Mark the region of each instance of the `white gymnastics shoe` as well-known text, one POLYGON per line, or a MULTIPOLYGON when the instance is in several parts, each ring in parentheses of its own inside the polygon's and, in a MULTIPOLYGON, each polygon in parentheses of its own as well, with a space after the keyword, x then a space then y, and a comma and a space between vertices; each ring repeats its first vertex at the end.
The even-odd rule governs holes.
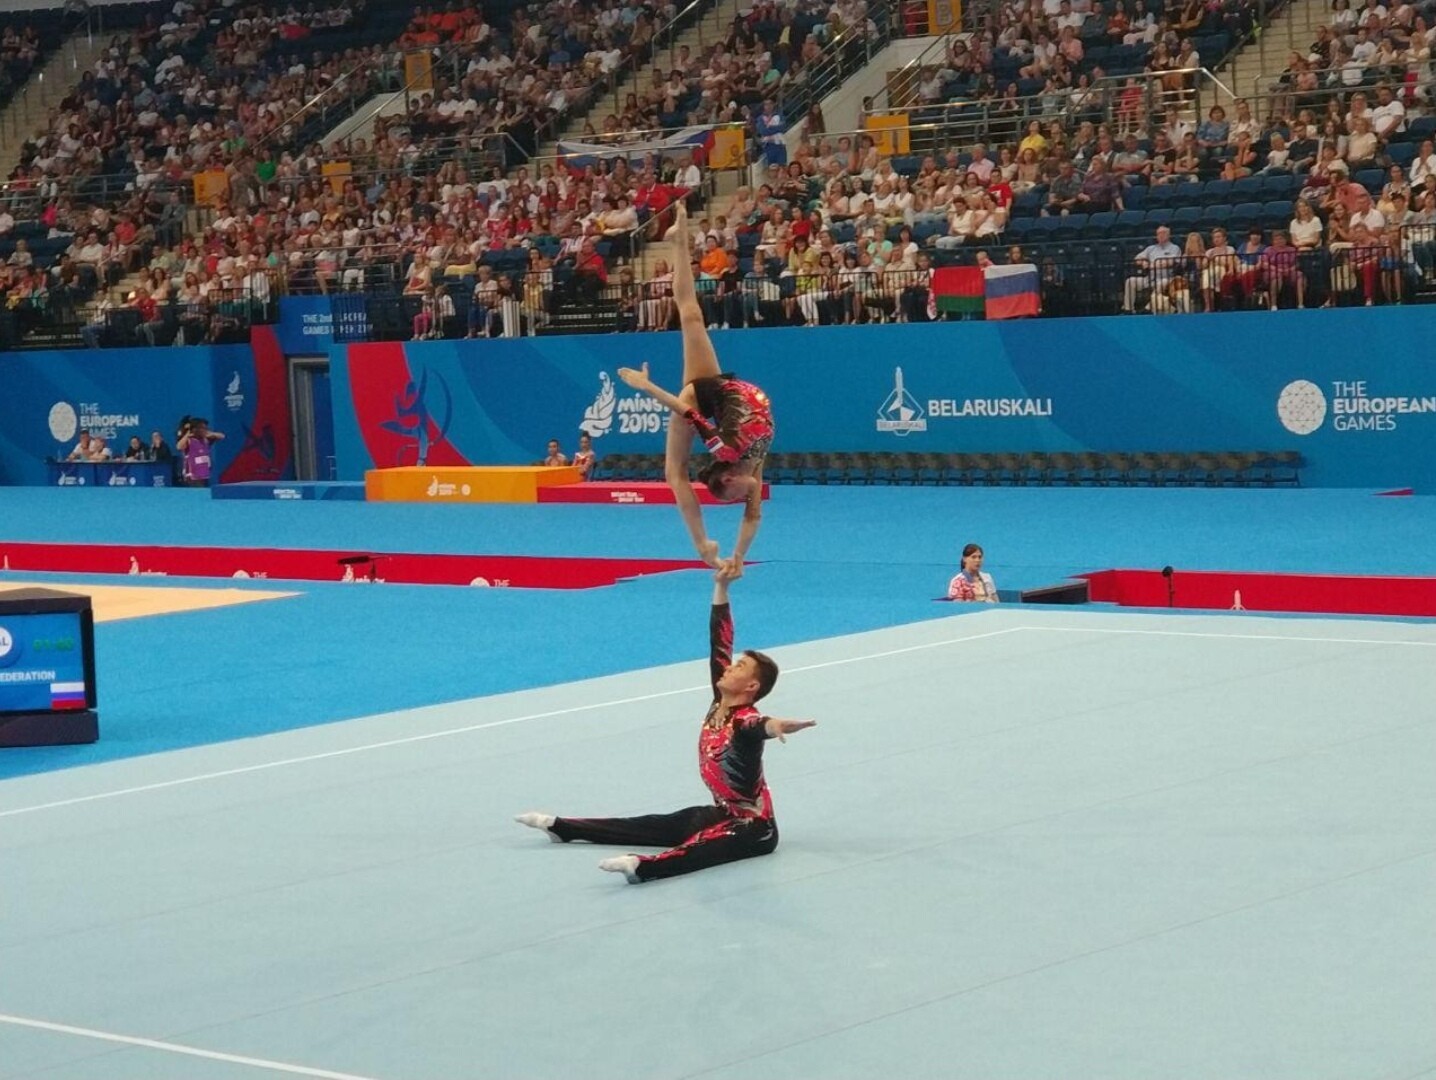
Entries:
POLYGON ((563 843, 562 839, 553 832, 552 828, 556 821, 555 815, 538 812, 527 812, 515 816, 515 821, 528 827, 544 831, 553 843, 563 843))
POLYGON ((640 861, 637 855, 628 854, 623 856, 612 857, 600 861, 599 868, 605 871, 624 874, 629 883, 637 884, 641 881, 636 872, 640 861))

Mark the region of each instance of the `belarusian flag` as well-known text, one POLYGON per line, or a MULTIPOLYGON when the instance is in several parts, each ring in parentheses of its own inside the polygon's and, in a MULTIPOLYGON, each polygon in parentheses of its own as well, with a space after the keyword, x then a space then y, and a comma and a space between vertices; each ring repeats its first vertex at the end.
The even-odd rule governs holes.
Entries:
POLYGON ((983 314, 985 306, 985 283, 982 269, 975 267, 945 267, 932 270, 932 293, 936 311, 961 314, 983 314))

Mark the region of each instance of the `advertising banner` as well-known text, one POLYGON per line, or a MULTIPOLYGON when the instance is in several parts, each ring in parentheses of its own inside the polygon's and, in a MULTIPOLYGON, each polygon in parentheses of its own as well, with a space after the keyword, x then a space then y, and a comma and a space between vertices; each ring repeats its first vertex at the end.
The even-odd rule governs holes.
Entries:
MULTIPOLYGON (((1431 317, 1419 308, 1152 318, 1087 318, 714 332, 723 367, 762 385, 775 405, 775 452, 867 451, 970 452, 1299 450, 1307 460, 1302 482, 1317 486, 1431 486, 1436 480, 1436 362, 1410 342, 1424 340, 1431 317)), ((470 341, 365 344, 331 348, 339 478, 358 481, 370 468, 403 465, 521 464, 540 459, 551 437, 571 453, 580 432, 591 435, 597 453, 663 453, 667 412, 617 379, 617 368, 648 360, 656 382, 676 392, 682 374, 678 333, 470 341)))

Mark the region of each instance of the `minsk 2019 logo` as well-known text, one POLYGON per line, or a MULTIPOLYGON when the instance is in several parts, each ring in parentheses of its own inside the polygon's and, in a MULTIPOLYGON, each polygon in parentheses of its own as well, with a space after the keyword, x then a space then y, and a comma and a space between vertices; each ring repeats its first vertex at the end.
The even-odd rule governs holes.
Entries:
POLYGON ((425 466, 432 446, 445 438, 453 416, 452 394, 445 381, 438 375, 433 376, 436 392, 441 402, 438 413, 431 410, 430 399, 429 372, 425 370, 416 383, 412 378, 406 383, 404 391, 394 398, 394 418, 382 422, 379 427, 406 440, 397 455, 401 460, 396 464, 404 464, 411 448, 416 451, 417 459, 410 464, 425 466))
POLYGON ((904 387, 902 368, 898 367, 895 371, 895 386, 878 411, 876 430, 904 436, 911 432, 926 432, 927 424, 922 406, 904 387))
POLYGON ((612 379, 607 372, 599 372, 601 389, 594 401, 585 411, 582 421, 579 426, 581 431, 593 438, 598 438, 608 433, 612 426, 617 403, 617 395, 612 379))
POLYGON ((667 430, 667 409, 654 399, 637 392, 620 398, 612 378, 608 373, 600 371, 599 376, 601 388, 593 402, 585 411, 579 429, 594 439, 612 432, 615 417, 619 420, 618 435, 656 434, 667 430))

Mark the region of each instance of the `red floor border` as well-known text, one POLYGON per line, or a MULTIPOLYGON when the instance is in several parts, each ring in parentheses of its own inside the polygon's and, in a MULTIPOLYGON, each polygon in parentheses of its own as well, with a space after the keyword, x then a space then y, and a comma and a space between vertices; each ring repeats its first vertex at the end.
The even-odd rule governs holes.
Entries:
POLYGON ((580 589, 611 585, 627 577, 704 567, 697 560, 620 559, 434 554, 348 550, 318 550, 101 544, 0 543, 0 565, 12 571, 61 572, 133 575, 151 574, 222 578, 261 578, 319 581, 369 580, 371 574, 380 581, 411 584, 470 585, 554 589, 580 589))
MULTIPOLYGON (((1176 569, 1171 576, 1170 606, 1189 609, 1230 610, 1239 602, 1242 609, 1254 611, 1411 616, 1436 616, 1436 577, 1363 576, 1249 572, 1187 571, 1176 569)), ((1160 570, 1112 569, 1078 575, 1089 582, 1090 600, 1128 606, 1169 607, 1168 582, 1160 570)))

